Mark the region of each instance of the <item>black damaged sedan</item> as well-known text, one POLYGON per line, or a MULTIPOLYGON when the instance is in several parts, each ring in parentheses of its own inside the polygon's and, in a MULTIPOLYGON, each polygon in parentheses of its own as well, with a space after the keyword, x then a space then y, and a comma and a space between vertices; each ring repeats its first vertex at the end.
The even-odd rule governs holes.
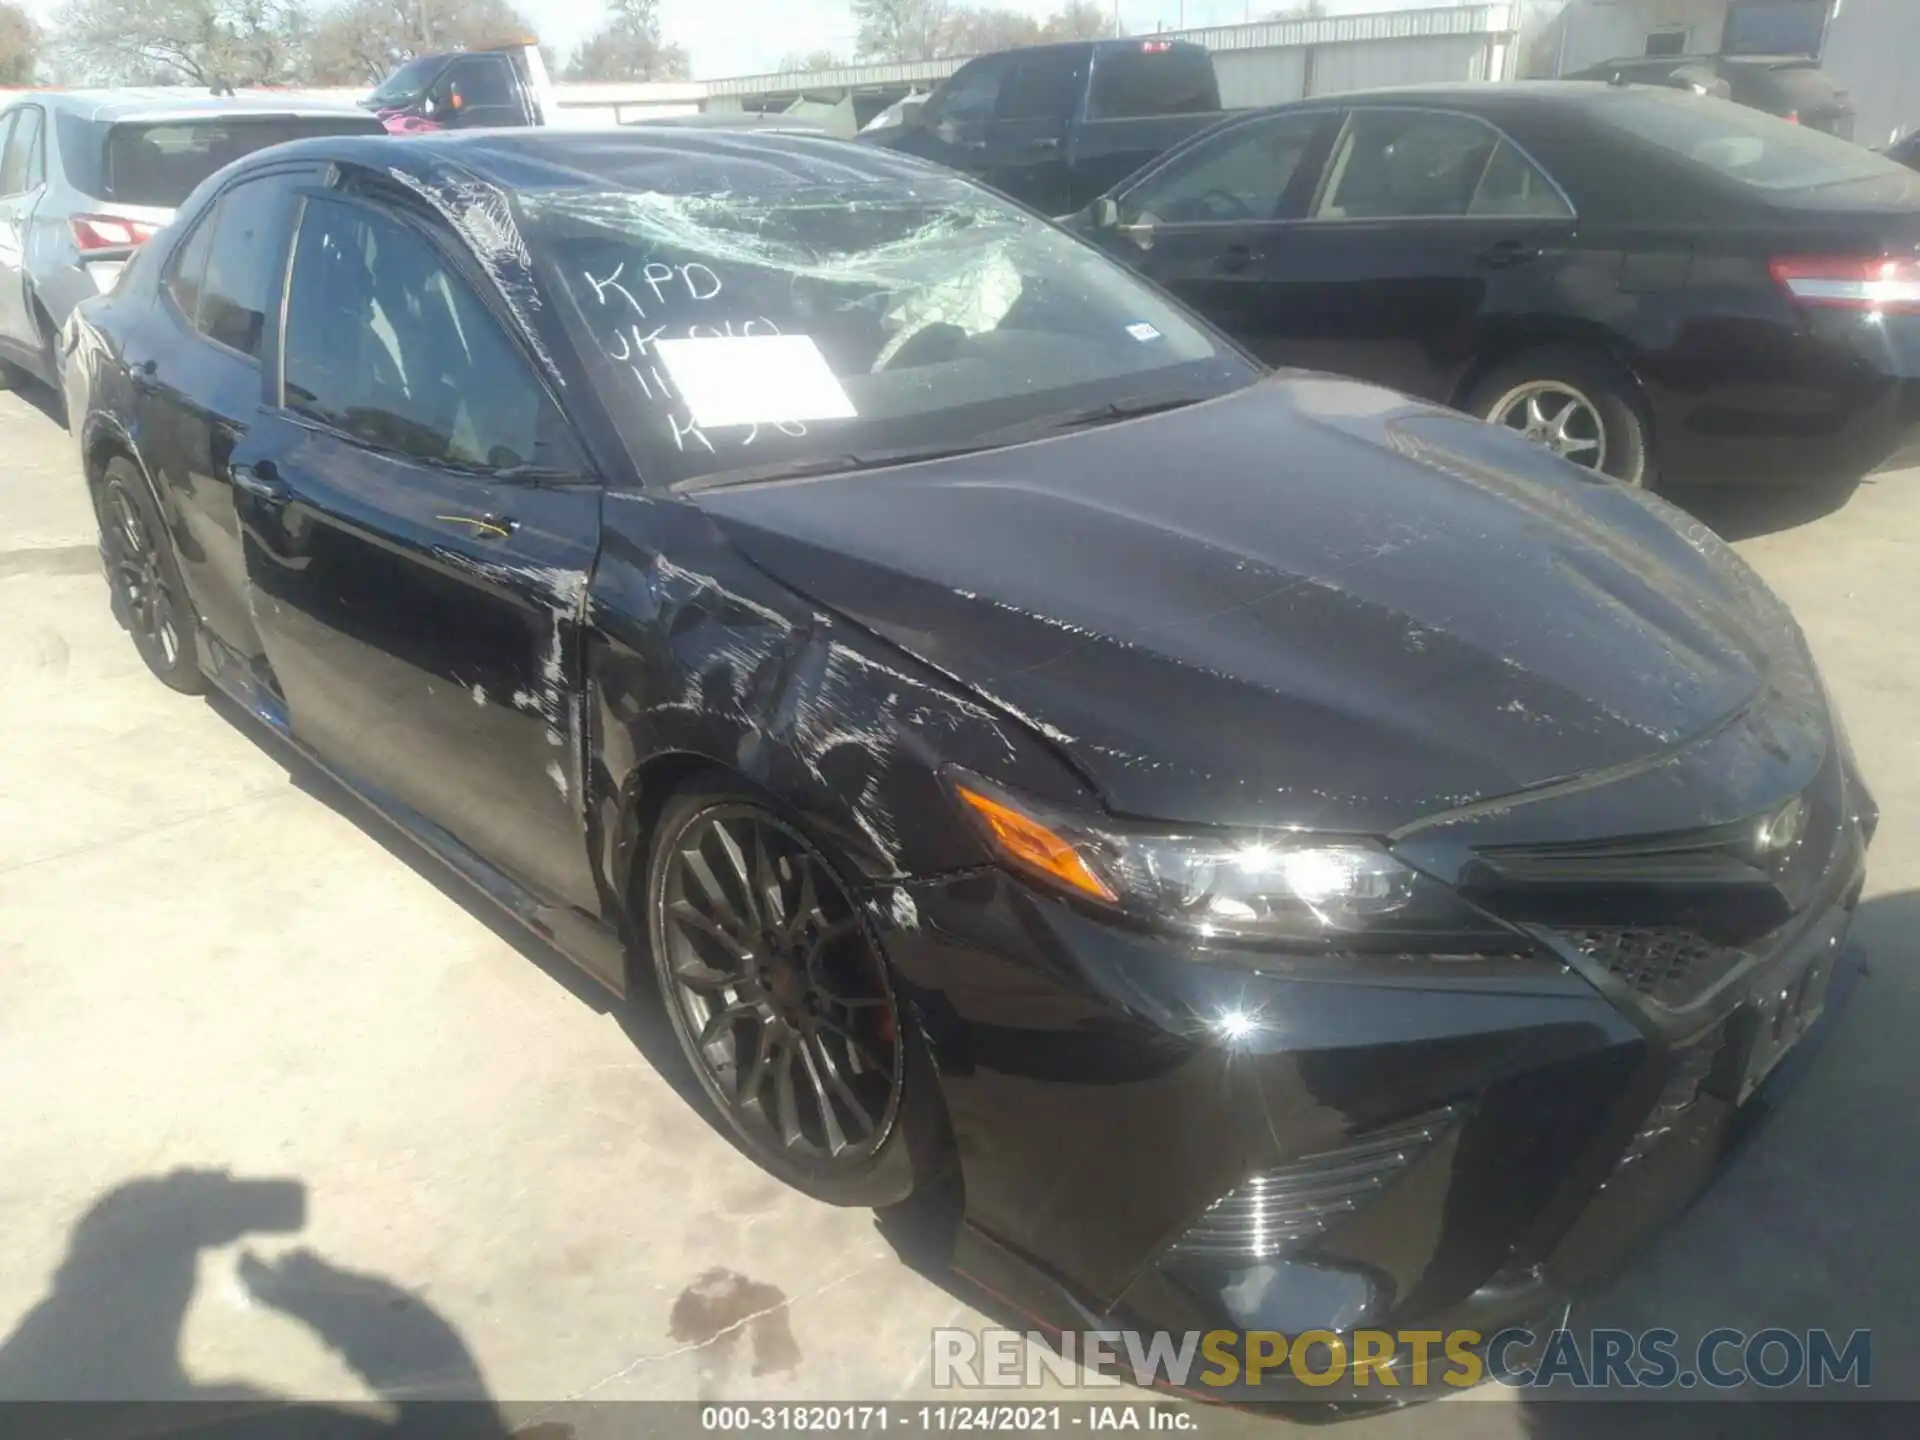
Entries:
POLYGON ((965 1198, 955 1265, 1011 1306, 1052 1325, 1284 1330, 1497 1324, 1541 1316, 1699 1187, 1760 1086, 1830 998, 1876 815, 1795 622, 1745 565, 1700 525, 1496 428, 1347 379, 1262 371, 1229 343, 1097 252, 969 183, 904 157, 807 136, 635 127, 612 137, 546 132, 312 142, 255 155, 211 180, 70 334, 70 398, 117 612, 156 675, 182 692, 218 686, 617 992, 658 988, 690 1067, 739 1146, 813 1196, 884 1205, 956 1176, 965 1198))

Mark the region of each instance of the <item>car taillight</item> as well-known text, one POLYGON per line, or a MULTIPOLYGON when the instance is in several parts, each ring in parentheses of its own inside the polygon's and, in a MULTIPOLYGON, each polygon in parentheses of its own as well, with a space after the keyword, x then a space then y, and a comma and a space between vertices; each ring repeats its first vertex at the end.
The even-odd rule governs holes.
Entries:
POLYGON ((1799 113, 1796 109, 1795 111, 1790 111, 1783 117, 1788 124, 1799 125, 1802 123, 1799 113))
POLYGON ((153 237, 161 227, 152 223, 105 215, 77 215, 70 218, 70 226, 77 248, 82 252, 142 245, 153 237))
POLYGON ((1888 258, 1820 258, 1794 257, 1774 260, 1770 266, 1774 279, 1801 305, 1882 313, 1920 314, 1920 260, 1888 258))

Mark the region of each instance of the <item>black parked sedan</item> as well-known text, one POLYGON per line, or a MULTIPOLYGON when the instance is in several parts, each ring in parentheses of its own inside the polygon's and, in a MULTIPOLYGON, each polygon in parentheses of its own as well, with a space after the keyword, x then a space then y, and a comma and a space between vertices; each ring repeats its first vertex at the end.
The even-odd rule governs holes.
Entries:
POLYGON ((830 1201, 890 1203, 957 1171, 966 1199, 957 1265, 1013 1304, 1058 1322, 1304 1329, 1532 1317, 1699 1183, 1738 1110, 1825 1006, 1875 818, 1795 622, 1736 556, 1664 505, 1461 415, 1336 377, 1271 377, 1126 271, 1028 212, 917 160, 813 137, 658 128, 596 138, 549 131, 298 144, 219 175, 79 323, 70 394, 117 610, 159 678, 186 692, 211 680, 617 992, 658 987, 691 1068, 736 1141, 773 1172, 830 1201))
POLYGON ((1351 373, 1502 423, 1628 483, 1858 478, 1920 434, 1920 177, 1866 150, 1741 106, 1664 89, 1552 82, 1378 92, 1310 101, 1235 120, 1180 149, 1067 223, 1193 305, 1268 362, 1351 373))

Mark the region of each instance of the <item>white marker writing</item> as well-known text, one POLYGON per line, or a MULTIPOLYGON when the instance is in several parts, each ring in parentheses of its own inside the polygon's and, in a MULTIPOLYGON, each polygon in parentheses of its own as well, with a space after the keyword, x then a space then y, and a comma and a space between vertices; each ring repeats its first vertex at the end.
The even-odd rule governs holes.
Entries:
POLYGON ((723 288, 721 280, 711 268, 701 262, 691 262, 679 268, 690 296, 693 300, 706 300, 718 295, 723 288), (711 288, 702 293, 696 282, 696 271, 710 283, 711 288))
POLYGON ((683 428, 677 416, 670 415, 669 419, 677 449, 686 450, 686 437, 692 437, 710 453, 715 453, 715 448, 703 431, 690 419, 683 428))
POLYGON ((621 262, 613 273, 604 280, 595 277, 591 272, 583 271, 583 276, 594 289, 597 301, 603 306, 607 303, 606 296, 608 291, 617 291, 643 319, 647 313, 630 292, 620 283, 624 270, 624 262, 621 262))

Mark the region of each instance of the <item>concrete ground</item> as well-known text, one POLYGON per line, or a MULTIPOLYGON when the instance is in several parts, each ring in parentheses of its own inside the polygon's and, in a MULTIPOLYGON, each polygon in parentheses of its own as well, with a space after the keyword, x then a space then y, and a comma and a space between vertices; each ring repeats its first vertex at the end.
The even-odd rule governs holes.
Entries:
MULTIPOLYGON (((179 697, 151 680, 111 619, 67 437, 33 402, 0 394, 0 891, 0 1397, 149 1398, 260 1393, 341 1402, 407 1393, 494 1397, 521 1424, 569 1398, 928 1398, 929 1329, 992 1323, 867 1211, 828 1208, 785 1189, 743 1158, 702 1119, 648 1016, 608 1008, 590 984, 495 917, 378 821, 214 704, 179 697)), ((1798 609, 1886 811, 1858 933, 1874 965, 1784 1107, 1681 1223, 1574 1317, 1593 1324, 1873 1329, 1876 1391, 1920 1394, 1920 1254, 1911 1219, 1920 1188, 1920 980, 1920 710, 1920 470, 1878 474, 1833 514, 1796 497, 1718 500, 1705 511, 1798 609)), ((1495 1387, 1466 1400, 1355 1421, 1353 1436, 1586 1434, 1591 1406, 1535 1404, 1495 1387)), ((1265 1432, 1274 1422, 1228 1417, 1221 1427, 1265 1432)), ((1689 1432, 1726 1428, 1698 1405, 1689 1432)))

